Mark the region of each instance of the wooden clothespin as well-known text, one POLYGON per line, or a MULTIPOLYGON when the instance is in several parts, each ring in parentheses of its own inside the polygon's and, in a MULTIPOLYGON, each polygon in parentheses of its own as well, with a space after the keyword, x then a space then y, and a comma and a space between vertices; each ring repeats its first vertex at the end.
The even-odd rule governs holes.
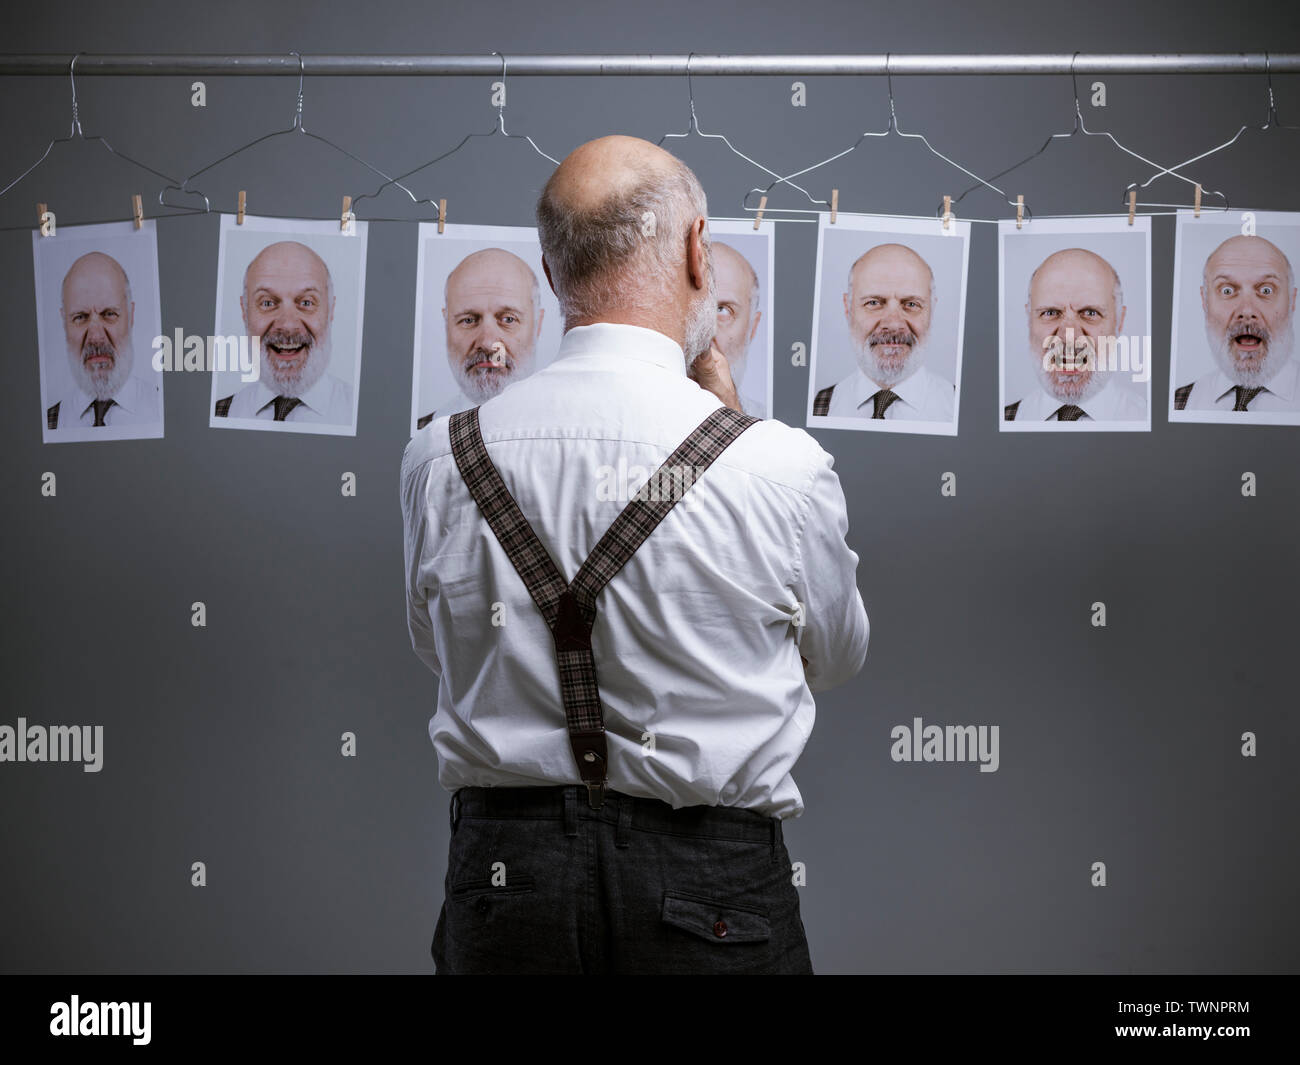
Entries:
POLYGON ((838 189, 833 187, 832 191, 830 219, 830 224, 835 224, 837 219, 838 205, 838 189))
POLYGON ((442 234, 444 231, 446 212, 446 208, 447 200, 444 198, 439 200, 439 207, 437 223, 438 234, 442 234))
POLYGON ((756 232, 759 229, 767 201, 767 196, 765 195, 760 198, 760 203, 757 210, 754 221, 753 228, 756 232))
POLYGON ((1024 199, 1023 194, 1018 194, 1016 205, 1016 222, 1018 230, 1023 227, 1024 199))
POLYGON ((349 223, 354 220, 354 216, 351 211, 352 200, 351 196, 345 195, 342 201, 341 226, 341 231, 345 233, 349 232, 349 223))
MULTIPOLYGON (((237 201, 237 225, 242 225, 244 222, 246 203, 246 190, 239 190, 237 201)), ((344 214, 347 209, 345 205, 344 214)))
POLYGON ((45 219, 44 217, 47 212, 47 204, 38 202, 37 208, 38 210, 38 226, 43 232, 45 223, 45 219))
POLYGON ((1128 223, 1131 227, 1134 223, 1136 207, 1136 199, 1137 193, 1136 189, 1130 189, 1128 199, 1128 223))
POLYGON ((946 194, 943 198, 944 202, 943 211, 943 228, 946 232, 949 228, 949 224, 952 218, 951 203, 952 197, 946 194))
POLYGON ((1195 185, 1194 200, 1194 217, 1199 218, 1201 213, 1202 193, 1202 187, 1199 183, 1195 185))
POLYGON ((143 217, 142 206, 142 199, 140 194, 135 194, 132 196, 133 210, 134 228, 138 231, 142 226, 143 217))

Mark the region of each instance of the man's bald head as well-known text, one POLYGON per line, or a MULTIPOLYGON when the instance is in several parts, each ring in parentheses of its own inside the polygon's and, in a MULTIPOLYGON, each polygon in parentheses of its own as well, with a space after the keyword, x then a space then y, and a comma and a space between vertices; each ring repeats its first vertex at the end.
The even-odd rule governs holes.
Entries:
POLYGON ((304 278, 316 280, 323 286, 324 302, 329 306, 333 305, 332 279, 327 264, 313 249, 297 241, 282 241, 267 245, 250 262, 244 273, 243 292, 248 295, 250 278, 255 282, 265 275, 280 278, 292 277, 296 284, 304 278))
POLYGON ((69 293, 72 289, 92 279, 99 282, 120 286, 121 301, 128 306, 133 303, 129 279, 124 269, 117 260, 103 252, 93 251, 80 256, 72 265, 65 276, 61 287, 62 307, 67 308, 69 293))
POLYGON ((448 298, 454 287, 464 284, 472 284, 483 278, 492 278, 503 287, 531 295, 531 305, 533 310, 540 308, 540 287, 536 274, 522 258, 502 248, 483 248, 468 255, 450 272, 444 285, 444 307, 449 307, 448 298))
POLYGON ((1124 306, 1122 287, 1118 273, 1106 259, 1090 250, 1078 248, 1060 250, 1048 256, 1034 271, 1029 279, 1028 300, 1030 306, 1034 306, 1034 287, 1041 275, 1051 282, 1062 282, 1068 284, 1081 280, 1092 282, 1102 278, 1110 285, 1114 311, 1124 306))
POLYGON ((668 299, 671 304, 678 300, 678 272, 685 276, 688 233, 696 218, 708 218, 704 191, 688 166, 658 146, 638 138, 616 135, 589 141, 568 154, 548 181, 537 204, 538 229, 546 266, 567 321, 600 319, 638 311, 652 313, 668 299))

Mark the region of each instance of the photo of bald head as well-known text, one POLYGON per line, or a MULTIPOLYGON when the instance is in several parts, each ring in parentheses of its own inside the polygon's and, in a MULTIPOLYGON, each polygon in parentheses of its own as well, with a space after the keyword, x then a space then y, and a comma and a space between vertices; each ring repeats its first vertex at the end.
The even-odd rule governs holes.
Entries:
POLYGON ((355 235, 341 234, 338 224, 246 217, 242 226, 229 216, 223 216, 219 260, 217 336, 243 342, 257 365, 256 378, 244 381, 229 372, 214 374, 212 426, 346 434, 355 434, 357 379, 360 369, 366 235, 361 222, 355 235))
POLYGON ((537 350, 546 316, 539 279, 532 267, 515 252, 499 247, 485 247, 471 252, 457 263, 446 278, 442 292, 442 354, 457 391, 417 418, 417 431, 430 423, 434 418, 478 406, 515 381, 529 376, 537 367, 537 350))
POLYGON ((774 227, 768 222, 755 232, 751 223, 710 218, 709 225, 714 237, 712 244, 714 273, 718 312, 715 343, 726 359, 744 412, 762 418, 772 417, 771 384, 771 353, 770 272, 773 261, 774 227))
POLYGON ((436 223, 420 223, 418 234, 410 432, 414 434, 427 428, 437 419, 479 406, 544 367, 558 348, 564 322, 543 271, 541 248, 536 227, 447 223, 439 234, 436 223))
POLYGON ((140 438, 162 436, 162 376, 150 366, 151 343, 158 330, 158 289, 155 233, 109 226, 73 227, 62 231, 58 242, 35 235, 34 242, 43 390, 42 418, 45 440, 140 438), (137 309, 137 288, 142 299, 137 309))
MULTIPOLYGON (((1180 215, 1175 323, 1187 326, 1175 349, 1176 369, 1198 364, 1203 371, 1173 388, 1173 409, 1178 412, 1224 413, 1226 421, 1295 422, 1288 415, 1300 414, 1300 368, 1295 357, 1295 316, 1297 292, 1293 261, 1279 244, 1298 246, 1300 215, 1291 214, 1259 226, 1270 234, 1240 232, 1240 224, 1213 226, 1214 237, 1238 230, 1217 243, 1196 269, 1196 260, 1203 254, 1191 247, 1180 215), (1181 315, 1200 318, 1200 335, 1181 315), (1189 285, 1199 282, 1199 290, 1193 298, 1189 285), (1184 265, 1188 280, 1182 280, 1184 265)), ((1206 231, 1192 218, 1185 224, 1200 233, 1206 231)))
POLYGON ((854 228, 856 219, 840 217, 833 225, 824 217, 819 251, 818 324, 814 346, 814 381, 809 426, 822 422, 835 427, 955 433, 960 349, 969 225, 946 236, 938 223, 919 222, 910 230, 900 229, 907 220, 877 220, 868 228, 854 228), (835 380, 824 381, 833 356, 843 368, 835 380))
MULTIPOLYGON (((1003 422, 1050 431, 1067 423, 1105 423, 1112 427, 1149 428, 1149 408, 1144 389, 1149 386, 1149 329, 1133 330, 1134 321, 1145 320, 1147 245, 1149 218, 1141 232, 1119 233, 1109 245, 1085 228, 1092 220, 1113 227, 1114 219, 1076 220, 1058 235, 1039 233, 1030 239, 1015 230, 1014 220, 1001 235, 1004 261, 1003 354, 1004 398, 1001 414, 1003 422), (1135 279, 1146 279, 1126 290, 1117 262, 1135 279), (1024 287, 1005 277, 1009 256, 1011 272, 1017 280, 1028 269, 1024 287), (1136 314, 1130 305, 1137 303, 1143 307, 1136 314)), ((1046 228, 1049 220, 1033 224, 1046 228)))

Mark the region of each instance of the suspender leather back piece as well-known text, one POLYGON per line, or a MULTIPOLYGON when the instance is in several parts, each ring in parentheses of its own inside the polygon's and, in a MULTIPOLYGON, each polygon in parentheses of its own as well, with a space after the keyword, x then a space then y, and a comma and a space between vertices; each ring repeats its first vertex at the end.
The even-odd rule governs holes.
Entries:
POLYGON ((524 583, 553 636, 570 743, 582 782, 587 786, 590 807, 600 809, 607 789, 607 745, 590 637, 597 613, 596 597, 710 465, 745 430, 760 419, 723 407, 712 412, 670 455, 615 519, 571 582, 566 581, 509 492, 487 452, 479 426, 478 407, 455 414, 449 419, 451 447, 460 473, 483 516, 524 583))

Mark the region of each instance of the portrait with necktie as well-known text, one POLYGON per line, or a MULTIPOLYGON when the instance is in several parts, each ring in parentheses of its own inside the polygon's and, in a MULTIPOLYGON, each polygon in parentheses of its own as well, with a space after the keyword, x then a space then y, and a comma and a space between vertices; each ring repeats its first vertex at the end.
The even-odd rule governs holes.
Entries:
POLYGON ((808 424, 842 428, 949 434, 956 432, 957 395, 953 371, 959 372, 968 227, 944 236, 937 224, 917 223, 915 231, 903 229, 907 221, 851 217, 823 225, 819 272, 819 314, 829 315, 813 339, 813 378, 820 384, 825 378, 816 368, 847 361, 820 337, 846 337, 853 370, 829 384, 812 387, 808 424), (839 274, 839 285, 832 281, 823 286, 822 277, 839 274))
MULTIPOLYGON (((1250 421, 1295 424, 1300 422, 1300 370, 1294 358, 1294 317, 1297 293, 1293 265, 1278 243, 1256 233, 1236 233, 1216 245, 1199 272, 1199 309, 1204 315, 1204 340, 1213 361, 1209 371, 1173 389, 1173 418, 1180 420, 1250 421)), ((1190 290, 1179 294, 1192 303, 1190 290)), ((1284 231, 1271 231, 1280 242, 1284 231)), ((1180 317, 1175 309, 1175 331, 1180 317)), ((1180 218, 1180 242, 1184 236, 1180 218)))
POLYGON ((237 390, 230 391, 234 366, 214 364, 210 426, 355 435, 355 391, 360 368, 366 237, 365 223, 356 222, 356 234, 340 234, 338 223, 246 217, 242 226, 230 216, 222 216, 215 337, 228 346, 236 339, 256 358, 255 366, 240 367, 237 390))
POLYGON ((138 348, 136 300, 128 270, 138 272, 145 288, 139 326, 147 330, 158 313, 157 289, 150 290, 149 278, 157 274, 139 259, 157 261, 153 233, 135 234, 136 242, 110 240, 111 226, 71 227, 62 237, 74 236, 75 244, 58 248, 57 262, 42 263, 42 253, 55 249, 49 239, 37 237, 36 255, 43 380, 52 381, 61 376, 71 381, 43 405, 44 441, 150 438, 162 436, 161 376, 135 357, 138 348), (58 299, 42 313, 39 308, 46 304, 41 289, 54 290, 56 279, 58 299), (67 374, 56 375, 53 364, 66 358, 67 374), (58 333, 49 327, 51 316, 58 318, 58 333))
POLYGON ((1025 234, 1003 224, 1001 234, 1002 344, 1003 404, 999 411, 1001 429, 1055 432, 1098 429, 1149 431, 1150 336, 1147 325, 1148 278, 1150 219, 1143 219, 1129 232, 1126 219, 1045 220, 1038 234, 1025 234), (1127 293, 1120 270, 1139 282, 1127 293), (1023 291, 1023 304, 1015 295, 1023 291))

